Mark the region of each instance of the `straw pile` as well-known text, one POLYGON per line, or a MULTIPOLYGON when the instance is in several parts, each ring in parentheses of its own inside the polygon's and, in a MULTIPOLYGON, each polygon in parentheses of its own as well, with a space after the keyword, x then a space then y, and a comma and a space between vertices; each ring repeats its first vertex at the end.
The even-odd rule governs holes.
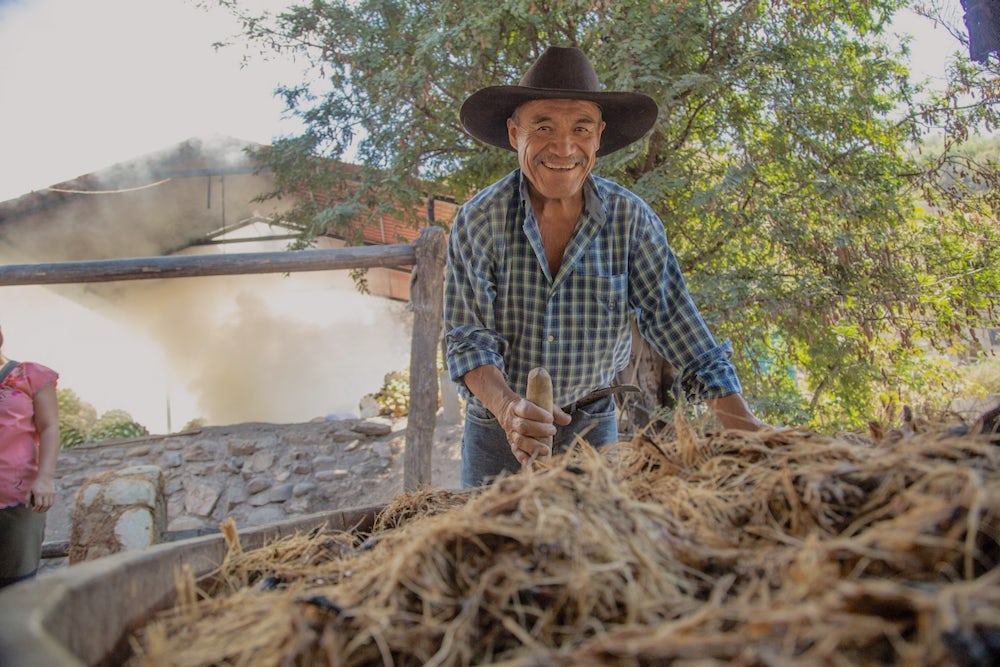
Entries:
POLYGON ((285 539, 257 551, 242 553, 234 527, 229 525, 230 555, 210 583, 179 576, 179 602, 133 637, 134 665, 509 665, 754 665, 995 664, 1000 658, 1000 448, 982 436, 873 430, 869 436, 822 436, 804 431, 730 432, 702 435, 681 423, 673 440, 637 438, 599 453, 580 443, 573 452, 473 493, 424 492, 400 497, 384 511, 372 535, 317 533, 285 539))

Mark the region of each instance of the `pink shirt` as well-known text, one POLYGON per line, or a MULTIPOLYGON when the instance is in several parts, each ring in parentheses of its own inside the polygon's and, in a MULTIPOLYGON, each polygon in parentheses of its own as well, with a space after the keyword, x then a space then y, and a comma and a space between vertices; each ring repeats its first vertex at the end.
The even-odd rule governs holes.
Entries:
POLYGON ((0 384, 0 508, 26 503, 28 494, 36 478, 38 469, 38 437, 34 421, 34 396, 47 385, 55 383, 58 377, 56 372, 39 364, 26 362, 18 364, 0 384))

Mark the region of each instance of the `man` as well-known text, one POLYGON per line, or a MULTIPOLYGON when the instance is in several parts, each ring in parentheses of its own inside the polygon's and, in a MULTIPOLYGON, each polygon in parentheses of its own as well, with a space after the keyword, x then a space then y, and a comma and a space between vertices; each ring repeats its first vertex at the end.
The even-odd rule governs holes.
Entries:
POLYGON ((533 457, 551 453, 542 440, 552 436, 555 450, 585 429, 587 441, 597 447, 618 441, 614 399, 607 390, 617 372, 627 365, 631 342, 630 315, 636 313, 641 334, 680 372, 680 385, 692 399, 706 399, 724 427, 754 430, 763 426, 743 401, 739 380, 729 359, 731 347, 715 343, 691 298, 659 219, 646 203, 622 186, 590 174, 597 159, 642 138, 655 122, 659 108, 651 98, 639 93, 602 92, 595 71, 580 49, 549 47, 528 70, 518 86, 491 86, 473 93, 460 109, 463 125, 474 138, 518 153, 520 168, 483 190, 459 209, 449 237, 445 308, 448 369, 468 401, 463 443, 462 485, 479 486, 504 471, 515 471, 533 457), (552 414, 524 398, 529 371, 543 366, 552 377, 555 409, 552 414))

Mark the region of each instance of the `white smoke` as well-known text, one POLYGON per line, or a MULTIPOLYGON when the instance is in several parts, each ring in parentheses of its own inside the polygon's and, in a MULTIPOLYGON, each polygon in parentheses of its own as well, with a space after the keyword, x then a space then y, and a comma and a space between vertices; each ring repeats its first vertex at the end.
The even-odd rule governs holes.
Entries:
POLYGON ((227 276, 156 281, 121 296, 117 306, 131 318, 133 325, 159 344, 168 363, 171 386, 181 387, 194 398, 201 415, 210 425, 258 421, 281 423, 300 422, 332 414, 357 413, 361 396, 379 390, 386 373, 407 368, 410 342, 410 318, 404 304, 358 293, 345 273, 323 272, 287 275, 227 276))
POLYGON ((386 373, 408 368, 412 318, 402 303, 358 293, 345 272, 318 272, 286 275, 223 276, 119 283, 115 300, 95 311, 43 287, 0 286, 0 320, 5 336, 4 352, 10 357, 47 364, 61 373, 60 386, 72 390, 100 411, 123 409, 156 434, 178 429, 195 417, 210 425, 250 422, 295 423, 335 414, 357 414, 360 397, 380 389, 386 373))
MULTIPOLYGON (((379 390, 387 373, 408 367, 411 317, 403 303, 359 293, 346 271, 315 272, 122 281, 39 287, 0 286, 0 321, 10 332, 5 351, 12 357, 46 363, 62 373, 61 387, 71 388, 100 411, 124 409, 153 432, 175 431, 194 418, 211 425, 256 421, 283 423, 306 421, 332 414, 357 414, 361 396, 379 390)), ((8 217, 3 225, 0 264, 68 261, 92 257, 136 257, 156 255, 160 248, 197 235, 201 226, 218 224, 217 213, 222 208, 234 215, 248 215, 246 199, 269 186, 255 177, 231 177, 226 195, 214 193, 211 206, 204 210, 205 183, 194 178, 194 189, 154 188, 124 195, 79 196, 8 217)), ((269 238, 288 230, 262 223, 239 226, 216 240, 230 243, 190 247, 184 254, 282 251, 286 240, 269 238)), ((97 190, 114 187, 115 177, 142 181, 141 172, 156 165, 156 155, 100 172, 108 181, 87 180, 97 190)), ((208 143, 197 144, 208 164, 225 166, 224 156, 215 155, 208 143)), ((320 247, 333 247, 334 241, 323 240, 320 247)))

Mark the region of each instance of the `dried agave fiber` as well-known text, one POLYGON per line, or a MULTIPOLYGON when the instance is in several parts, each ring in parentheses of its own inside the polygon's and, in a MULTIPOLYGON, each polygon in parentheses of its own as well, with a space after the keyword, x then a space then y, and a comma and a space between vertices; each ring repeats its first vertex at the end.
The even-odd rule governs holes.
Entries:
POLYGON ((179 604, 150 621, 133 640, 135 665, 629 665, 761 665, 996 664, 1000 647, 1000 448, 982 439, 927 433, 877 442, 857 436, 824 436, 795 430, 698 435, 687 427, 673 440, 637 438, 599 453, 581 443, 571 452, 474 493, 422 492, 401 496, 385 509, 371 535, 319 533, 290 537, 253 552, 242 552, 232 525, 230 553, 217 575, 199 584, 179 576, 179 604))

